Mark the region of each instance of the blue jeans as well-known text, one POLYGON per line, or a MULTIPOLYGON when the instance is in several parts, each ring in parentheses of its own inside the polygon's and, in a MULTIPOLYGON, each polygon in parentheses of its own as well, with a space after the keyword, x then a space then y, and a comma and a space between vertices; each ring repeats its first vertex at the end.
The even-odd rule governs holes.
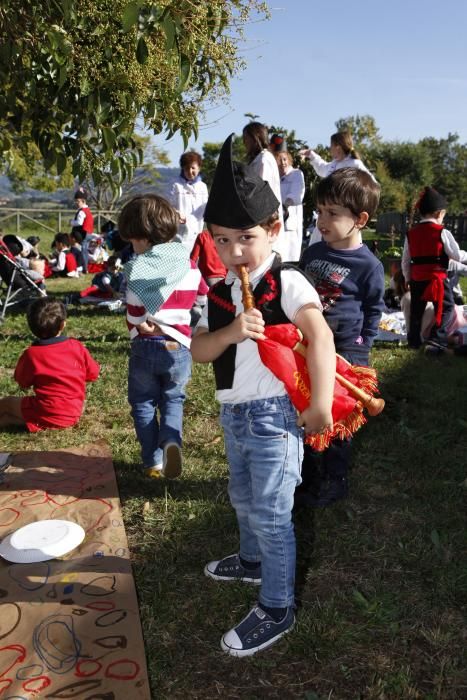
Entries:
POLYGON ((191 375, 191 355, 189 349, 182 346, 175 350, 167 350, 164 339, 145 338, 141 336, 132 341, 129 365, 128 388, 128 398, 138 440, 141 446, 142 461, 145 469, 162 463, 162 447, 169 442, 174 442, 181 446, 182 438, 183 405, 185 397, 185 387, 191 375))
POLYGON ((303 436, 302 429, 297 427, 297 412, 286 395, 274 398, 221 406, 221 423, 224 429, 226 451, 230 467, 229 496, 236 513, 240 532, 240 555, 244 560, 252 562, 261 561, 262 581, 259 599, 265 605, 271 607, 288 607, 294 604, 296 549, 294 529, 291 516, 295 487, 300 482, 303 436))

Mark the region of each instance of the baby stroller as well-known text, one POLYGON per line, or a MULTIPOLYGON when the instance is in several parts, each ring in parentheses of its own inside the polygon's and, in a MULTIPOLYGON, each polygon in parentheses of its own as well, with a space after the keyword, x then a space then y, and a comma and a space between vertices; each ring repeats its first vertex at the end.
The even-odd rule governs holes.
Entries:
POLYGON ((42 296, 46 296, 46 291, 40 288, 39 284, 42 284, 42 280, 33 281, 28 275, 25 269, 21 267, 8 247, 1 239, 0 242, 0 324, 4 322, 5 315, 8 308, 17 305, 24 304, 31 300, 42 296))

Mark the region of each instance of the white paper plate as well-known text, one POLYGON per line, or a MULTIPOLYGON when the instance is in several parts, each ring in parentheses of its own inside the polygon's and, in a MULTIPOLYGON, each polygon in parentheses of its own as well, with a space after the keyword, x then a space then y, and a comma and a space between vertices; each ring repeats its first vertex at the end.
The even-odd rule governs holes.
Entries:
POLYGON ((8 561, 16 563, 30 563, 46 561, 67 554, 81 543, 85 536, 85 532, 81 526, 71 521, 61 520, 45 520, 34 522, 19 529, 7 536, 0 544, 0 555, 8 561))

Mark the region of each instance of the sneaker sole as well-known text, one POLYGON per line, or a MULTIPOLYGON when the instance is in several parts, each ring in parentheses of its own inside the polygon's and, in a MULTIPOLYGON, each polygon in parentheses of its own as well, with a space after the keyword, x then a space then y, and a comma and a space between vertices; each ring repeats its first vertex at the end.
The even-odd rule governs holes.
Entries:
POLYGON ((271 646, 282 637, 292 630, 295 624, 295 618, 291 625, 285 630, 266 642, 254 648, 250 649, 236 649, 228 646, 224 641, 224 637, 222 637, 221 642, 221 649, 226 653, 232 656, 239 658, 253 655, 271 646))
POLYGON ((165 461, 162 471, 163 476, 168 479, 174 479, 180 476, 182 469, 182 465, 181 452, 179 446, 175 444, 168 445, 164 453, 165 461))
POLYGON ((208 569, 208 565, 205 565, 204 572, 206 576, 211 578, 216 581, 235 582, 239 582, 248 583, 254 585, 261 585, 261 579, 255 578, 254 579, 246 577, 236 577, 222 576, 215 574, 208 569))

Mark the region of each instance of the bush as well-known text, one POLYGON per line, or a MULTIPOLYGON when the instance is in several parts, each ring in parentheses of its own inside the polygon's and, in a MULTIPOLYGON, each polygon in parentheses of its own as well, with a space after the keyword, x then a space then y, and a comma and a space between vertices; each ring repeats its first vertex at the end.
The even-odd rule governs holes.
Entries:
POLYGON ((403 247, 399 246, 391 246, 385 250, 384 253, 384 257, 391 258, 402 258, 403 247))

